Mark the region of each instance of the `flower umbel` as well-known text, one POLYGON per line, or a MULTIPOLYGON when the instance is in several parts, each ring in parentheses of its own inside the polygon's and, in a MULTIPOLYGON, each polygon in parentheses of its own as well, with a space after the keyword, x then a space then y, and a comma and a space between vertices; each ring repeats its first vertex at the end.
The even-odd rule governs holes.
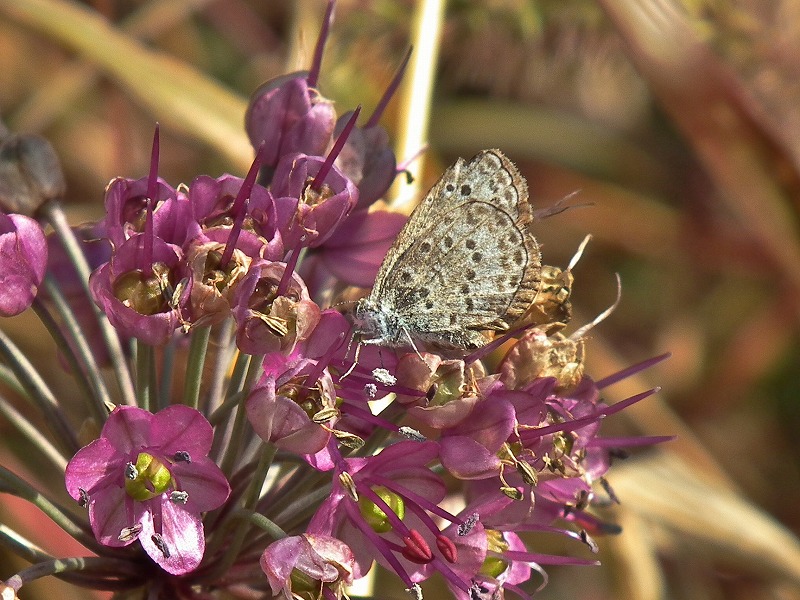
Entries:
MULTIPOLYGON (((397 162, 378 120, 398 84, 408 55, 367 124, 358 126, 360 107, 341 116, 318 89, 322 53, 335 6, 330 0, 310 71, 283 76, 262 86, 252 99, 246 125, 256 156, 248 174, 198 175, 187 185, 170 183, 157 176, 160 150, 156 129, 149 175, 140 179, 115 178, 106 189, 104 220, 73 230, 67 225, 51 185, 33 196, 47 202, 36 217, 0 214, 0 315, 16 315, 31 306, 52 334, 80 392, 61 396, 5 334, 0 333, 1 378, 41 416, 34 428, 13 403, 0 396, 0 411, 65 479, 67 490, 78 506, 72 513, 26 482, 0 465, 0 491, 29 499, 96 556, 56 557, 27 543, 8 526, 0 527, 0 546, 35 563, 0 584, 1 593, 13 597, 28 582, 51 573, 77 585, 118 592, 120 598, 202 600, 226 597, 330 600, 347 598, 348 588, 377 564, 418 598, 431 576, 442 576, 455 597, 472 600, 515 596, 526 600, 546 564, 594 564, 592 560, 538 553, 524 532, 554 532, 596 551, 592 536, 617 530, 592 511, 596 498, 616 498, 604 478, 618 448, 656 443, 666 438, 603 438, 600 421, 653 393, 649 390, 609 407, 600 396, 601 388, 654 363, 659 357, 597 382, 584 374, 585 328, 567 336, 574 276, 571 270, 533 264, 525 273, 526 296, 487 327, 414 338, 399 320, 389 337, 354 342, 347 300, 364 295, 350 286, 370 287, 406 217, 375 207, 397 175, 397 162), (70 395, 86 399, 83 413, 68 402, 70 395), (55 230, 46 241, 42 224, 55 230), (38 433, 45 422, 52 436, 38 433)), ((517 221, 497 209, 492 216, 518 233, 537 219, 528 205, 517 221)), ((469 260, 478 264, 488 249, 469 239, 469 260)), ((464 306, 475 312, 472 286, 457 289, 464 306)), ((539 258, 532 232, 514 239, 539 258)), ((470 196, 469 185, 447 193, 470 196)), ((3 188, 17 189, 19 174, 3 188)))

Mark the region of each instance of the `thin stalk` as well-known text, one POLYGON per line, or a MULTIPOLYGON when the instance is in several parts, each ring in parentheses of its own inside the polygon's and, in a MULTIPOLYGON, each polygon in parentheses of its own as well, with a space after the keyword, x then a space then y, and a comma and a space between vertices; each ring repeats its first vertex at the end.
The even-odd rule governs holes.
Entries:
POLYGON ((46 277, 45 282, 45 287, 63 321, 63 326, 69 333, 75 345, 75 350, 83 368, 75 373, 77 379, 79 374, 85 373, 94 391, 95 402, 91 403, 90 408, 98 419, 98 423, 102 424, 107 417, 108 413, 105 405, 113 403, 87 339, 72 309, 67 302, 58 286, 54 282, 51 277, 46 277))
POLYGON ((193 329, 192 333, 187 361, 186 378, 184 384, 183 404, 191 407, 197 409, 199 404, 200 389, 211 330, 211 326, 204 326, 193 329))
POLYGON ((244 401, 252 385, 262 372, 263 355, 252 356, 249 364, 242 391, 243 397, 236 410, 233 427, 224 458, 221 465, 223 472, 229 477, 233 471, 234 466, 239 455, 242 444, 245 438, 244 431, 246 420, 246 411, 244 405, 244 401))
POLYGON ((212 417, 211 423, 217 428, 212 446, 210 456, 216 460, 221 456, 221 451, 229 433, 226 430, 230 422, 222 423, 223 418, 228 419, 227 415, 228 411, 238 404, 242 388, 251 359, 251 355, 239 352, 235 361, 233 371, 226 392, 226 399, 221 407, 215 413, 212 417), (235 403, 231 405, 234 401, 236 399, 235 403))
POLYGON ((151 410, 151 401, 155 391, 154 382, 152 378, 152 365, 154 365, 154 356, 153 347, 143 342, 137 340, 136 365, 136 398, 138 406, 146 410, 151 410))
POLYGON ((19 382, 12 370, 4 364, 0 364, 0 381, 10 388, 15 393, 20 396, 27 397, 27 393, 26 391, 19 382))
POLYGON ((205 413, 210 414, 222 405, 222 390, 235 347, 232 337, 234 322, 232 318, 228 318, 220 326, 216 336, 214 345, 216 349, 211 377, 208 383, 208 402, 205 413))
POLYGON ((275 517, 274 521, 282 524, 287 531, 291 531, 309 519, 319 506, 331 493, 331 483, 327 484, 317 488, 312 492, 296 499, 289 507, 275 517))
MULTIPOLYGON (((252 515, 260 497, 265 480, 277 450, 273 444, 264 444, 259 461, 248 488, 243 505, 243 511, 249 515, 252 515)), ((226 550, 224 556, 213 569, 215 578, 226 573, 239 557, 239 553, 250 530, 249 516, 239 522, 230 546, 226 550)))
POLYGON ((45 418, 51 430, 62 445, 62 449, 69 456, 73 455, 80 447, 74 432, 61 409, 53 393, 27 358, 4 332, 0 329, 0 355, 11 369, 31 400, 35 403, 45 418))
MULTIPOLYGON (((50 559, 39 562, 19 572, 8 579, 5 583, 16 592, 25 585, 40 578, 53 575, 57 576, 75 571, 112 574, 115 582, 120 575, 141 578, 141 567, 126 560, 102 557, 84 557, 56 558, 50 557, 50 559)), ((0 532, 0 536, 4 537, 4 532, 0 532)), ((91 576, 87 572, 87 581, 91 576)))
POLYGON ((0 396, 0 414, 20 432, 32 445, 36 447, 47 460, 55 467, 58 472, 64 473, 68 461, 43 433, 30 422, 27 418, 14 408, 4 397, 0 396))
POLYGON ((160 362, 162 369, 158 387, 158 410, 162 409, 171 403, 172 393, 172 389, 174 378, 174 370, 176 350, 176 340, 174 337, 164 346, 162 359, 160 362))
POLYGON ((92 308, 108 351, 119 388, 124 403, 131 405, 135 403, 135 394, 132 383, 131 375, 116 331, 94 302, 89 287, 89 279, 91 270, 85 256, 73 231, 70 227, 62 208, 58 202, 53 201, 46 204, 41 208, 41 212, 53 228, 76 271, 80 282, 85 292, 88 303, 92 308))
POLYGON ((242 398, 242 393, 237 393, 224 401, 208 418, 209 422, 214 426, 220 425, 223 421, 238 404, 242 398))
POLYGON ((302 497, 316 486, 329 477, 316 471, 301 468, 302 475, 295 479, 293 478, 279 489, 275 498, 267 504, 263 500, 258 509, 268 515, 277 515, 298 498, 302 497))
POLYGON ((240 509, 233 514, 234 518, 241 518, 245 519, 251 524, 263 530, 273 541, 287 537, 287 533, 278 525, 263 515, 249 510, 240 509))
POLYGON ((96 397, 95 391, 86 377, 84 377, 84 371, 79 360, 75 354, 72 347, 64 336, 57 323, 40 299, 36 298, 32 304, 32 308, 53 339, 57 348, 61 349, 63 354, 70 366, 74 375, 74 379, 78 384, 83 395, 94 400, 96 397))
POLYGON ((0 482, 7 492, 26 500, 38 508, 57 525, 72 537, 86 547, 96 552, 103 552, 104 547, 97 542, 86 526, 76 522, 75 517, 51 501, 40 492, 35 489, 26 481, 4 467, 0 465, 0 482))

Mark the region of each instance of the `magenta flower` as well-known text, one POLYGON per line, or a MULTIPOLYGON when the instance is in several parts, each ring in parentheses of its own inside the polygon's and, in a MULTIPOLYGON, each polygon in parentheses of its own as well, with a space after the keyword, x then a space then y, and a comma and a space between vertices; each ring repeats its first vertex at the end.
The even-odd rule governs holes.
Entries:
POLYGON ((43 231, 36 221, 26 216, 14 214, 8 215, 0 212, 0 316, 13 316, 21 313, 31 305, 37 293, 44 276, 47 262, 47 244, 43 231))
POLYGON ((300 152, 313 155, 322 155, 328 146, 335 126, 336 113, 332 102, 322 96, 316 88, 321 66, 323 51, 333 17, 334 1, 329 1, 322 28, 318 37, 312 65, 308 72, 297 72, 281 76, 264 83, 253 95, 245 117, 245 126, 253 147, 258 148, 262 143, 266 143, 263 164, 265 168, 265 180, 272 181, 271 175, 280 159, 285 156, 300 152))
POLYGON ((92 531, 99 542, 108 546, 126 546, 138 539, 149 556, 166 571, 172 574, 184 574, 196 568, 203 557, 205 542, 201 514, 223 504, 231 491, 227 480, 216 464, 207 457, 212 441, 212 425, 197 411, 184 405, 172 405, 155 414, 135 407, 119 406, 110 415, 98 439, 81 449, 69 462, 66 472, 66 487, 72 497, 88 507, 92 531))
POLYGON ((332 235, 335 229, 348 215, 358 200, 358 190, 349 179, 323 157, 296 154, 284 157, 277 165, 274 178, 273 193, 275 197, 279 225, 287 248, 293 248, 298 244, 313 247, 319 246, 332 235), (321 183, 315 181, 320 172, 324 173, 321 183))
POLYGON ((137 234, 127 240, 112 256, 111 260, 94 271, 90 279, 90 286, 95 302, 106 314, 109 320, 122 335, 136 338, 152 345, 164 344, 187 316, 186 306, 191 290, 191 279, 185 276, 187 270, 181 249, 156 237, 152 239, 152 261, 150 268, 142 268, 142 257, 146 252, 147 234, 137 234))
POLYGON ((334 408, 336 394, 330 374, 314 360, 299 358, 296 354, 286 357, 275 351, 264 362, 264 376, 259 385, 250 395, 246 402, 247 416, 255 432, 262 440, 274 443, 279 448, 299 454, 315 454, 324 448, 330 438, 330 429, 322 425, 336 415, 334 408))
POLYGON ((345 543, 333 537, 323 535, 303 534, 278 540, 266 548, 260 560, 261 568, 267 576, 273 596, 290 600, 299 596, 293 594, 293 589, 300 593, 311 593, 316 598, 322 597, 322 588, 328 588, 327 599, 332 592, 334 598, 341 598, 345 586, 353 583, 354 558, 351 550, 345 543))
POLYGON ((237 288, 233 300, 233 315, 237 324, 237 345, 240 350, 252 354, 265 354, 273 352, 291 353, 297 343, 308 338, 320 319, 320 309, 310 298, 304 282, 293 272, 289 278, 284 263, 257 260, 253 262, 237 288), (284 277, 288 277, 282 292, 278 293, 284 277))
POLYGON ((199 228, 190 221, 191 211, 188 198, 185 193, 176 191, 162 179, 158 179, 153 191, 149 190, 150 176, 135 180, 117 178, 110 182, 106 190, 105 201, 106 216, 104 220, 108 237, 115 248, 119 248, 125 241, 134 235, 145 231, 150 193, 155 196, 152 209, 153 233, 167 242, 180 246, 199 232, 199 228))
POLYGON ((192 241, 198 243, 210 240, 225 244, 233 233, 235 223, 241 223, 235 230, 237 238, 235 242, 236 247, 252 258, 260 257, 275 260, 283 256, 283 244, 280 236, 276 231, 276 216, 271 193, 264 186, 250 184, 246 185, 243 179, 226 174, 217 179, 202 175, 194 179, 189 188, 188 195, 191 206, 193 220, 202 231, 201 239, 192 241), (244 186, 244 202, 236 203, 237 198, 244 186))

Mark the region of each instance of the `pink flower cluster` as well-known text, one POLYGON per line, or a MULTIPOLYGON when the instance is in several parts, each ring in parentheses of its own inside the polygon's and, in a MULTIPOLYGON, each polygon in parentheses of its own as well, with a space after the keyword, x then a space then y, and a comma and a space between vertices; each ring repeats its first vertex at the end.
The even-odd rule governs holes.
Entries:
MULTIPOLYGON (((350 322, 335 303, 351 286, 368 287, 405 218, 373 207, 397 175, 397 165, 377 118, 400 80, 401 70, 365 127, 355 126, 361 109, 339 116, 316 88, 323 45, 332 16, 331 0, 311 70, 270 81, 255 93, 245 123, 256 153, 246 177, 202 175, 176 187, 158 177, 159 140, 156 129, 150 173, 141 179, 116 178, 105 191, 105 219, 79 237, 105 242, 82 245, 93 270, 87 287, 102 316, 89 310, 63 247, 52 250, 47 274, 73 312, 58 322, 81 324, 65 335, 64 352, 104 422, 99 437, 79 450, 71 432, 61 439, 72 457, 66 468, 66 490, 87 512, 99 564, 91 561, 79 583, 122 589, 148 588, 152 597, 207 598, 218 592, 240 597, 339 598, 377 562, 421 598, 421 584, 437 573, 460 600, 530 597, 546 564, 594 564, 592 559, 545 555, 530 547, 525 532, 547 532, 572 538, 595 552, 594 535, 617 531, 592 511, 595 502, 616 500, 604 477, 620 448, 655 443, 664 438, 601 438, 600 421, 652 393, 654 389, 611 406, 602 402, 601 389, 659 360, 654 359, 597 382, 583 374, 583 335, 561 335, 570 315, 571 271, 545 266, 546 284, 517 329, 467 356, 447 357, 418 348, 395 349, 364 345, 355 364, 350 322), (108 363, 135 379, 135 396, 115 397, 95 374, 108 363), (102 332, 109 323, 124 345, 120 353, 102 332)), ((27 217, 0 215, 0 314, 15 315, 32 303, 45 274, 47 244, 39 224, 27 217)))

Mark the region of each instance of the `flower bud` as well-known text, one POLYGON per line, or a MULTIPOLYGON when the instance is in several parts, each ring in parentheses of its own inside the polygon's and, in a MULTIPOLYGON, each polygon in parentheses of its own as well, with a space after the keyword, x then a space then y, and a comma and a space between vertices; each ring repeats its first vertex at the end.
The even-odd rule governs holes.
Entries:
POLYGON ((0 145, 0 208, 8 212, 19 213, 30 216, 47 201, 62 196, 65 189, 65 183, 59 159, 50 143, 43 137, 32 134, 13 134, 4 139, 0 145))

